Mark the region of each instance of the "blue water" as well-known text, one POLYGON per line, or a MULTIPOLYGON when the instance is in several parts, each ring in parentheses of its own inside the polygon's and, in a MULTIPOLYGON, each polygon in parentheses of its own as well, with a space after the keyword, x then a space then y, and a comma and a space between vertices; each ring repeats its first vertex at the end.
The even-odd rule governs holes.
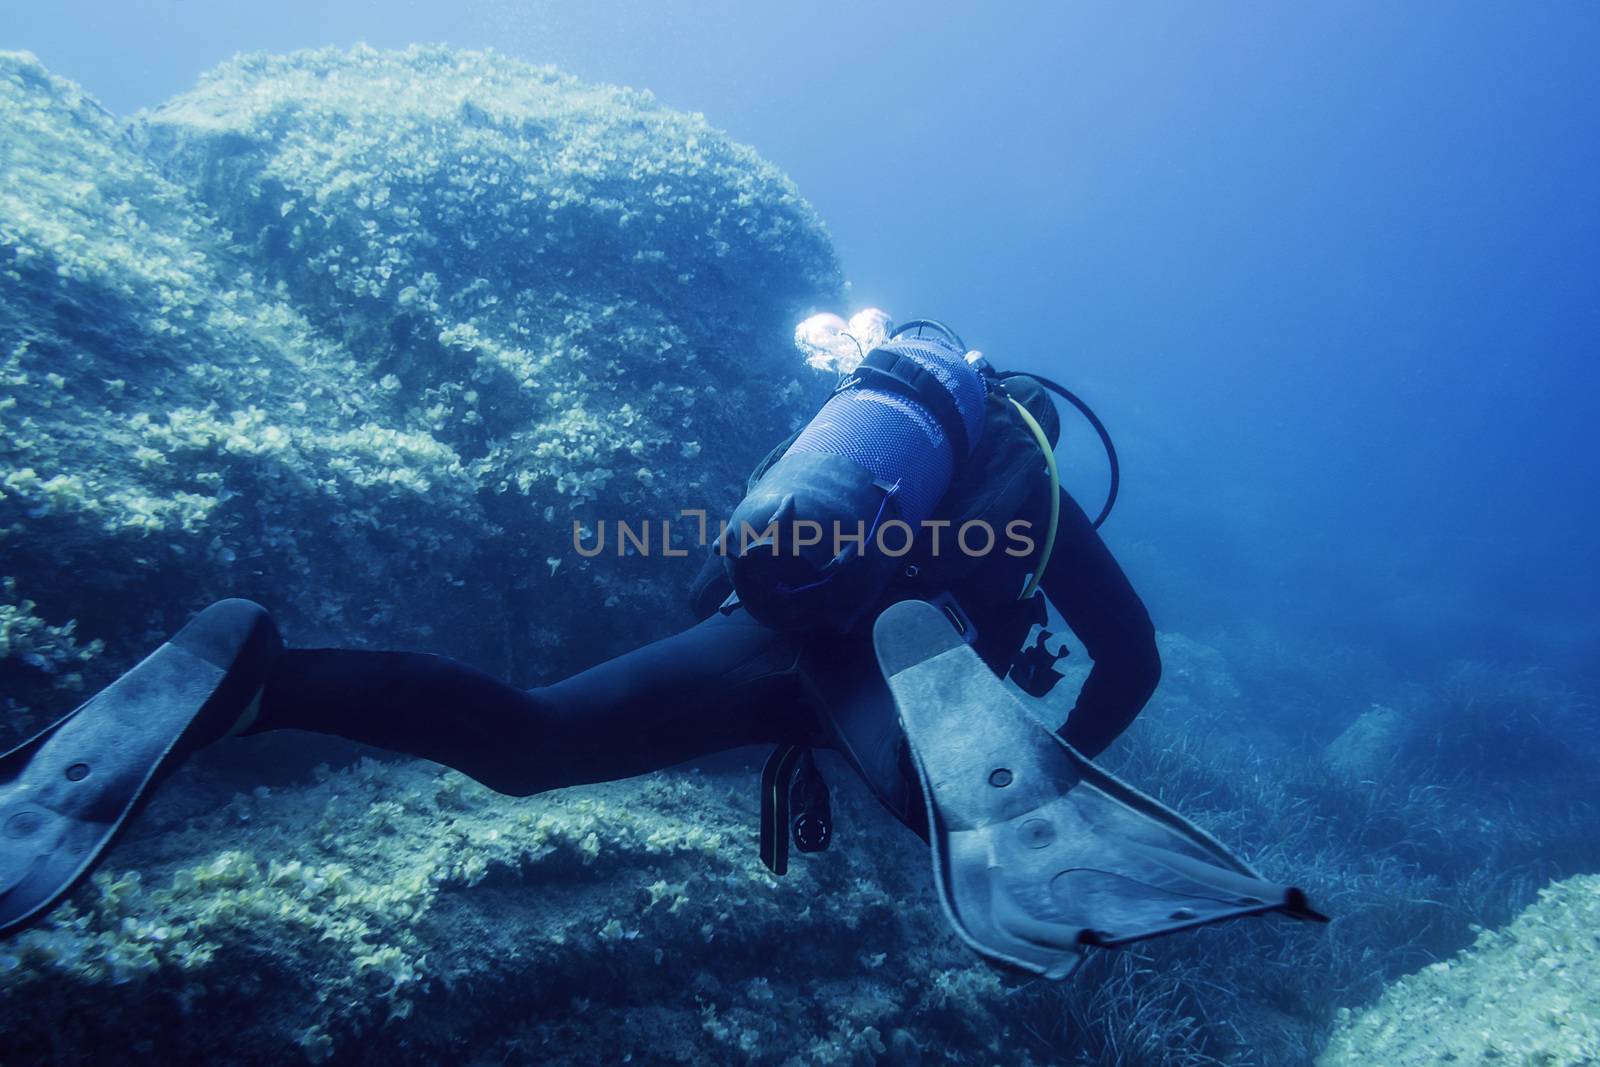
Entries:
MULTIPOLYGON (((1269 625, 1305 640, 1372 644, 1407 669, 1477 656, 1583 672, 1598 623, 1596 415, 1600 374, 1600 132, 1596 128, 1600 11, 1591 5, 1359 4, 1312 10, 1269 4, 1206 6, 649 3, 287 3, 216 6, 167 0, 77 2, 8 11, 3 44, 30 49, 121 114, 158 103, 237 50, 430 41, 497 49, 592 79, 649 88, 670 105, 700 112, 786 169, 830 225, 858 304, 947 319, 1002 363, 1051 372, 1089 396, 1117 432, 1128 470, 1123 507, 1110 530, 1163 627, 1209 633, 1269 625)), ((1073 484, 1090 500, 1104 483, 1088 436, 1073 453, 1073 484)))
MULTIPOLYGON (((1148 5, 905 3, 287 1, 246 7, 185 0, 71 0, 3 9, 0 48, 28 50, 123 117, 170 99, 235 52, 431 42, 496 50, 593 80, 649 89, 672 108, 697 111, 788 173, 827 223, 851 284, 844 307, 947 320, 997 365, 1055 376, 1098 408, 1122 450, 1122 501, 1104 533, 1161 629, 1168 674, 1147 712, 1104 763, 1194 817, 1275 877, 1296 878, 1337 917, 1330 928, 1245 923, 1105 958, 1078 984, 1016 997, 981 968, 943 970, 957 946, 935 911, 922 848, 881 817, 840 768, 841 843, 799 878, 751 890, 754 776, 745 753, 599 790, 564 790, 521 802, 470 794, 485 839, 548 812, 573 814, 573 842, 549 864, 482 844, 487 886, 453 874, 438 910, 467 924, 455 958, 430 925, 409 948, 422 975, 465 975, 462 946, 493 934, 532 948, 484 952, 489 993, 442 983, 408 1028, 305 1030, 298 1045, 356 1061, 440 1046, 481 1024, 486 1058, 533 1056, 550 1034, 604 1063, 654 1025, 642 1006, 659 997, 672 1049, 744 1049, 733 1009, 803 1050, 839 1022, 888 1027, 889 1052, 866 1043, 839 1062, 906 1062, 906 1041, 961 1030, 962 1048, 1033 1049, 1124 1063, 1309 1062, 1336 1027, 1335 1010, 1370 1005, 1388 983, 1470 946, 1478 926, 1502 927, 1549 882, 1600 868, 1594 826, 1600 499, 1600 196, 1600 6, 1551 4, 1148 5), (584 822, 593 798, 699 835, 668 859, 584 822), (654 910, 646 937, 608 920, 675 881, 693 885, 694 907, 654 910), (1118 1059, 1145 1027, 1168 1044, 1118 1059), (572 891, 549 909, 523 882, 572 891), (585 923, 569 947, 561 907, 585 923), (817 936, 842 914, 851 936, 817 936), (578 1019, 593 1000, 614 1015, 578 1019)), ((122 914, 187 923, 193 900, 156 898, 176 870, 251 849, 255 866, 365 863, 401 840, 420 847, 454 818, 462 781, 418 763, 350 766, 351 751, 282 737, 245 740, 181 776, 106 869, 152 872, 141 900, 94 888, 47 934, 74 952, 104 935, 123 949, 146 936, 122 914), (379 836, 300 834, 317 819, 346 819, 343 795, 379 836), (393 798, 421 800, 392 838, 393 798)), ((312 636, 367 645, 458 640, 481 611, 473 582, 416 571, 420 601, 391 610, 412 589, 383 577, 424 554, 378 536, 328 553, 199 570, 263 588, 172 587, 169 613, 231 591, 286 601, 303 628, 319 606, 269 577, 326 583, 365 631, 312 636), (379 552, 367 574, 344 553, 379 552)), ((158 623, 165 591, 142 586, 232 549, 207 526, 199 542, 172 535, 176 564, 135 543, 132 585, 102 593, 64 567, 33 564, 0 603, 38 596, 52 633, 25 637, 61 655, 3 664, 41 694, 1 692, 12 734, 77 700, 55 683, 81 660, 95 685, 134 661, 136 640, 78 656, 66 619, 81 616, 81 639, 158 623)), ((495 552, 454 522, 448 479, 434 488, 449 564, 505 576, 505 648, 464 650, 558 673, 601 657, 601 644, 661 635, 668 612, 596 612, 559 632, 536 609, 577 561, 495 552)), ((233 929, 195 986, 222 998, 259 950, 282 972, 324 948, 298 935, 262 951, 248 922, 233 929)), ((6 950, 1 957, 0 1051, 36 972, 99 1005, 98 979, 6 950)), ((1095 436, 1069 416, 1062 456, 1067 483, 1093 514, 1107 487, 1095 436)), ((43 505, 14 545, 34 549, 69 521, 43 505)), ((645 584, 622 558, 583 595, 645 584)), ((372 916, 409 939, 413 922, 379 902, 372 916)), ((1086 666, 1077 655, 1058 694, 1068 705, 1086 666)), ((299 980, 266 991, 293 1005, 299 980)))

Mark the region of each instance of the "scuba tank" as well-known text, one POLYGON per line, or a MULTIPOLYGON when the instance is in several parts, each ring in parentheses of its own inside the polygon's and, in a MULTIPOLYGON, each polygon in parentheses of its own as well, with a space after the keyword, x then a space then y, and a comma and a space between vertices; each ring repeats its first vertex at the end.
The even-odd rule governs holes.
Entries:
POLYGON ((931 324, 911 322, 864 356, 777 461, 768 467, 733 513, 721 546, 726 573, 740 602, 756 620, 777 628, 794 629, 826 625, 847 633, 878 600, 899 567, 897 563, 975 449, 982 431, 988 386, 983 375, 965 359, 965 348, 954 334, 907 336, 909 330, 931 324))

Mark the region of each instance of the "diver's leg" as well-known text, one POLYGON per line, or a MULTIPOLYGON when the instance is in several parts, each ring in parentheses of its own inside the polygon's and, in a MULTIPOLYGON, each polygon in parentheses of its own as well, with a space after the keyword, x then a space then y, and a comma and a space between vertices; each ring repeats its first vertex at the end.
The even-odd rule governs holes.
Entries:
POLYGON ((269 680, 252 732, 292 727, 326 733, 447 764, 508 795, 525 795, 569 785, 628 777, 713 752, 753 743, 812 741, 814 719, 803 702, 795 675, 795 640, 737 613, 713 617, 685 631, 616 658, 551 686, 524 692, 454 660, 426 654, 345 650, 289 650, 269 680))
POLYGON ((794 639, 757 625, 741 613, 720 616, 547 688, 523 692, 449 659, 425 654, 324 650, 285 650, 267 612, 249 601, 214 604, 128 673, 57 723, 0 759, 0 935, 42 916, 89 872, 151 788, 196 749, 230 734, 282 728, 311 729, 446 763, 505 793, 527 794, 571 784, 627 777, 720 749, 766 741, 810 743, 815 726, 796 681, 794 639))

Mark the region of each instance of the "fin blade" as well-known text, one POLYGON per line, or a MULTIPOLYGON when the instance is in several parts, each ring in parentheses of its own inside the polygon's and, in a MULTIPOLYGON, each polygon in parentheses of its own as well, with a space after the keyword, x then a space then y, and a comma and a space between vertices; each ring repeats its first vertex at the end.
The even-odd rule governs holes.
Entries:
POLYGON ((1180 815, 1096 767, 1030 714, 931 604, 909 600, 886 609, 874 628, 875 646, 911 746, 928 806, 936 885, 947 915, 963 940, 991 960, 1046 976, 1062 976, 1076 967, 1086 946, 1124 944, 1240 916, 1279 911, 1292 915, 1309 913, 1301 891, 1265 881, 1226 848, 1180 815))

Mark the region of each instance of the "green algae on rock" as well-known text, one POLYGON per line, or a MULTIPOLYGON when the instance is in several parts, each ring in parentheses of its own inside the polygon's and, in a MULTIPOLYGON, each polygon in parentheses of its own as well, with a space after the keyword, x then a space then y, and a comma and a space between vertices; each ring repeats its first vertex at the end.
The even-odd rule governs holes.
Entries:
POLYGON ((1375 1005, 1355 1012, 1341 1009, 1339 1024, 1326 1051, 1318 1060, 1319 1067, 1383 1064, 1392 1067, 1480 1063, 1552 1067, 1600 1062, 1600 876, 1578 876, 1546 887, 1535 902, 1503 930, 1482 931, 1474 945, 1452 960, 1439 962, 1394 983, 1375 1005))
POLYGON ((72 905, 0 947, 0 1025, 10 1055, 89 1062, 111 1041, 144 1062, 220 1058, 238 1062, 449 1060, 474 1045, 471 1062, 781 1062, 854 1065, 894 1045, 982 1052, 1003 1036, 1004 985, 944 933, 918 843, 854 793, 841 809, 860 833, 887 834, 872 847, 832 850, 776 881, 753 858, 754 793, 711 775, 677 773, 514 801, 426 765, 366 761, 300 788, 255 791, 161 833, 145 826, 72 905))
MULTIPOLYGON (((752 462, 805 412, 805 396, 823 388, 789 350, 789 323, 806 308, 837 295, 839 270, 821 223, 784 175, 704 122, 627 90, 593 86, 496 55, 417 48, 398 53, 326 51, 235 59, 169 104, 126 126, 25 53, 0 58, 0 516, 6 571, 46 623, 107 644, 90 681, 128 663, 209 599, 244 594, 265 602, 296 641, 432 648, 526 680, 599 658, 671 629, 691 564, 633 557, 584 560, 571 550, 574 522, 676 518, 681 507, 727 507, 752 462)), ((24 704, 47 703, 57 678, 13 656, 0 661, 9 696, 24 704)), ((39 719, 25 712, 7 718, 5 742, 39 719)))

